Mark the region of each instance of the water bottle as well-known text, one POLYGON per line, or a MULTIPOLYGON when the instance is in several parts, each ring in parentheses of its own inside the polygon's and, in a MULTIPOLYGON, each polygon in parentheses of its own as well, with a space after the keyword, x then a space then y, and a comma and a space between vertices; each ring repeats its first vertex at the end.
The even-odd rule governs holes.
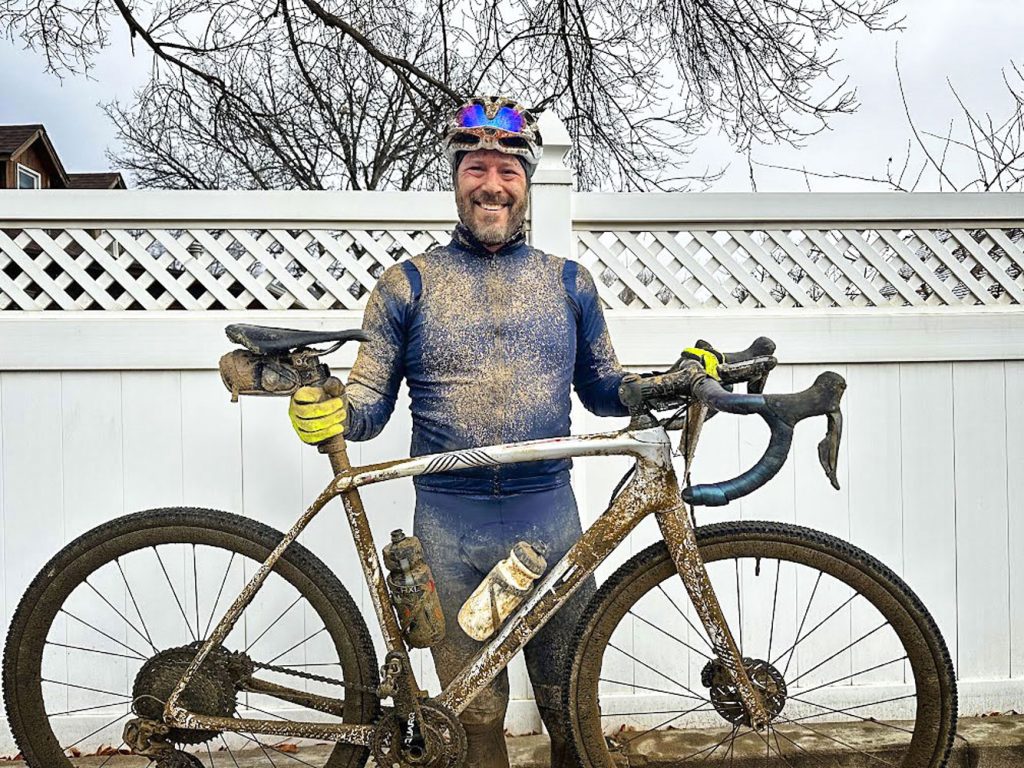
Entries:
POLYGON ((485 640, 495 633, 504 621, 523 601, 532 589, 534 583, 543 573, 546 567, 546 561, 530 543, 521 540, 513 546, 508 558, 501 561, 493 568, 460 609, 458 616, 459 625, 471 637, 479 641, 485 640))
POLYGON ((402 631, 408 644, 412 647, 423 648, 431 647, 442 640, 445 635, 445 622, 432 574, 423 557, 422 545, 416 536, 407 537, 400 528, 391 532, 391 543, 383 548, 383 560, 389 572, 387 580, 402 631))

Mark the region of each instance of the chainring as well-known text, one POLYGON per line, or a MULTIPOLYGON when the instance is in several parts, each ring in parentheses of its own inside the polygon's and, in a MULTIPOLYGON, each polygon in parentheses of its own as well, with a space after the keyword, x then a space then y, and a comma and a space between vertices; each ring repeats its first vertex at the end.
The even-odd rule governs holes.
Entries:
MULTIPOLYGON (((232 717, 236 707, 236 697, 242 683, 253 674, 253 662, 242 652, 232 652, 218 646, 213 648, 189 682, 179 699, 180 706, 191 712, 209 716, 232 717)), ((171 693, 182 677, 203 643, 198 641, 189 644, 161 651, 146 661, 135 678, 132 691, 132 709, 138 717, 158 722, 162 721, 164 706, 171 693)), ((171 728, 166 737, 171 743, 196 744, 206 742, 218 735, 218 731, 171 728)))
POLYGON ((423 746, 417 749, 403 749, 408 733, 408 723, 391 709, 384 713, 375 728, 371 741, 371 750, 375 763, 380 768, 454 768, 464 762, 467 752, 467 741, 464 728, 452 711, 439 703, 431 701, 421 701, 420 708, 422 718, 420 729, 423 736, 423 746))

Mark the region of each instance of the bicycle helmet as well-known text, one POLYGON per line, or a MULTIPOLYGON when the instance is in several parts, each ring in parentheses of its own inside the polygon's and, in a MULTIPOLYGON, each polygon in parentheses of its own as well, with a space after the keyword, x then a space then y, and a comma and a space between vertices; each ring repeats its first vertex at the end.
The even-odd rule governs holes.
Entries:
POLYGON ((512 99, 500 96, 474 97, 458 108, 446 123, 443 147, 454 171, 465 153, 482 149, 490 149, 517 157, 523 165, 528 178, 532 177, 543 151, 543 143, 538 129, 536 116, 512 99))

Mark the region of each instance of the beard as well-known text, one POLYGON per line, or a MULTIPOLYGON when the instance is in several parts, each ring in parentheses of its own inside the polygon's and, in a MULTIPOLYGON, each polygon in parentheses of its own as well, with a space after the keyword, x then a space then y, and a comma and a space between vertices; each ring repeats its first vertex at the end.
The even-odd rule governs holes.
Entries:
POLYGON ((497 246, 508 243, 524 226, 528 200, 526 195, 516 200, 503 195, 491 195, 480 193, 473 195, 456 192, 457 208, 460 220, 481 243, 488 246, 497 246), (506 217, 491 217, 475 203, 508 205, 506 217))

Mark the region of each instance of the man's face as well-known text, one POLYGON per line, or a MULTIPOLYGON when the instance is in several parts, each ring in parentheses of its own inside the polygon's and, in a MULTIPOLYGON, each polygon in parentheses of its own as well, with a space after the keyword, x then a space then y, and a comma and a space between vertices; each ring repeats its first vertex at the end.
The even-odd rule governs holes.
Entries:
POLYGON ((524 225, 527 203, 527 188, 525 172, 520 162, 513 156, 493 150, 478 150, 467 154, 459 165, 456 180, 456 201, 460 219, 479 241, 495 250, 509 240, 524 225))

